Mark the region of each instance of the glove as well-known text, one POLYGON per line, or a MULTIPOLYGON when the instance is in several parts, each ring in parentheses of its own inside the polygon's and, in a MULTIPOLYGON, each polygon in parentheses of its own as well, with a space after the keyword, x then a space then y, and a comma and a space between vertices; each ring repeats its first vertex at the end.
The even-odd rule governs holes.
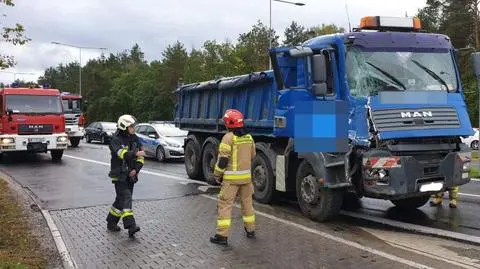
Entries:
POLYGON ((214 174, 214 179, 216 183, 221 184, 223 180, 223 177, 219 176, 215 176, 214 174))

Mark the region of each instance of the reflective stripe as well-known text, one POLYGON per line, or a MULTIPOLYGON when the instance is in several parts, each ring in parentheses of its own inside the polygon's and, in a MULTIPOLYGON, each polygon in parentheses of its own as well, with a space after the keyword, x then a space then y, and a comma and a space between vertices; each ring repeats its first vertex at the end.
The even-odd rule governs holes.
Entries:
POLYGON ((231 152, 232 149, 230 145, 224 143, 220 143, 219 148, 221 150, 228 151, 226 152, 231 152))
POLYGON ((251 173, 251 170, 241 170, 239 171, 225 171, 225 175, 234 175, 249 174, 251 173))
POLYGON ((254 223, 255 221, 255 215, 250 215, 252 216, 243 216, 243 219, 244 223, 254 223))
POLYGON ((216 165, 215 164, 214 174, 216 172, 220 174, 224 173, 226 169, 222 169, 220 168, 216 165))
POLYGON ((223 178, 225 180, 251 180, 251 173, 247 173, 249 174, 234 174, 224 175, 223 178))
POLYGON ((231 219, 220 219, 218 220, 217 221, 217 227, 222 228, 226 228, 231 226, 231 219))
POLYGON ((238 167, 238 155, 237 157, 238 151, 237 144, 236 142, 237 138, 235 135, 233 138, 233 144, 232 161, 232 169, 233 171, 237 171, 238 167))
POLYGON ((137 156, 136 162, 138 162, 142 164, 144 164, 144 157, 143 156, 139 156, 138 158, 137 156))
POLYGON ((123 148, 117 151, 117 155, 118 155, 120 159, 123 159, 125 154, 128 152, 128 148, 123 148))
POLYGON ((122 215, 122 211, 117 209, 113 207, 112 206, 109 210, 110 214, 111 214, 116 217, 121 217, 122 215))
POLYGON ((123 211, 122 218, 130 216, 133 216, 133 211, 130 209, 124 209, 123 211))

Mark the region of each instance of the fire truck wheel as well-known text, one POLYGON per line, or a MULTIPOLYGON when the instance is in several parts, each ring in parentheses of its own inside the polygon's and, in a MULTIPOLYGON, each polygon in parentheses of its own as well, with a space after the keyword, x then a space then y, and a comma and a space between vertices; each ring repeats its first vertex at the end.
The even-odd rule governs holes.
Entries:
POLYGON ((51 152, 52 160, 57 161, 61 160, 63 155, 64 150, 52 150, 51 152))
POLYGON ((70 142, 72 147, 78 147, 78 146, 80 142, 80 138, 74 137, 75 138, 70 138, 70 142))
POLYGON ((303 214, 313 220, 316 220, 321 222, 326 221, 337 215, 341 208, 342 205, 344 190, 335 190, 321 187, 317 179, 324 177, 316 172, 308 161, 303 160, 298 167, 296 179, 296 191, 297 199, 303 214))

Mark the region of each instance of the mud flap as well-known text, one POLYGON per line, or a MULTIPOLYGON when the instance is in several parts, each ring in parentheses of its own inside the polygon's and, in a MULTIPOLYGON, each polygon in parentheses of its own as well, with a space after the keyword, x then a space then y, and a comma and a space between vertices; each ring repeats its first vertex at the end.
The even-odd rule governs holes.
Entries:
POLYGON ((286 192, 286 184, 285 180, 286 176, 285 177, 286 172, 285 167, 285 162, 286 156, 282 155, 277 155, 276 158, 276 187, 275 187, 277 191, 286 192))

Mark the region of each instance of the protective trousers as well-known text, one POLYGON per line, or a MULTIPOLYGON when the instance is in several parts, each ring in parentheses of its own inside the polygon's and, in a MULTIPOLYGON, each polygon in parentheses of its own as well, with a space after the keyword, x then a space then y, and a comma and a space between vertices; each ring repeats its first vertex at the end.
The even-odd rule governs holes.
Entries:
MULTIPOLYGON (((459 191, 459 187, 457 186, 448 189, 449 195, 449 199, 452 200, 456 200, 459 191)), ((441 201, 443 197, 444 193, 442 192, 438 193, 436 193, 435 198, 439 199, 441 201)))
POLYGON ((255 213, 254 213, 252 196, 254 191, 253 183, 237 184, 227 181, 223 181, 219 196, 219 201, 217 207, 218 213, 216 233, 221 236, 228 237, 230 231, 231 225, 232 212, 233 204, 238 193, 240 193, 242 214, 244 226, 249 233, 255 231, 255 213))
POLYGON ((132 197, 134 185, 133 183, 120 181, 113 184, 115 185, 116 197, 114 202, 111 207, 107 216, 107 222, 109 227, 117 225, 120 219, 122 219, 125 230, 136 223, 133 215, 132 206, 132 197))

